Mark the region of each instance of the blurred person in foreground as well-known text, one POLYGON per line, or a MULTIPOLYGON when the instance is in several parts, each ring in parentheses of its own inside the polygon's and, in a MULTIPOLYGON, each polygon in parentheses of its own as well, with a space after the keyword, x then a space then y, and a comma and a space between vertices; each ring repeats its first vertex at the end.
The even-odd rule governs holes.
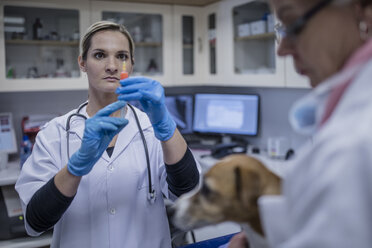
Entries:
MULTIPOLYGON (((282 184, 282 196, 263 196, 258 199, 261 220, 265 233, 266 247, 296 248, 301 247, 354 247, 363 248, 372 247, 372 162, 372 50, 372 42, 370 38, 372 22, 372 0, 269 0, 280 23, 276 27, 279 43, 278 56, 292 56, 297 72, 309 78, 313 90, 294 104, 289 114, 290 122, 295 131, 312 136, 312 140, 298 151, 291 167, 284 177, 282 184)), ((248 247, 244 235, 235 235, 231 241, 228 248, 248 247)), ((263 247, 252 244, 251 247, 263 247)))

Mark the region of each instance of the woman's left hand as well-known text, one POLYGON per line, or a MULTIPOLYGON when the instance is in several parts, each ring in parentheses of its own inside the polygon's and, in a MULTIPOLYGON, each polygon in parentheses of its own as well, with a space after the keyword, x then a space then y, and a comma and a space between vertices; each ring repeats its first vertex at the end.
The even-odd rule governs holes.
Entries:
POLYGON ((232 237, 229 242, 228 248, 247 248, 249 247, 248 242, 246 236, 244 232, 240 232, 232 237))
POLYGON ((116 88, 116 93, 119 94, 118 99, 128 101, 134 100, 138 100, 141 104, 144 110, 147 114, 152 124, 154 129, 155 135, 159 140, 164 141, 169 140, 173 135, 176 129, 176 125, 174 121, 170 115, 166 107, 165 102, 164 89, 158 81, 149 78, 143 77, 131 77, 120 81, 121 87, 116 88))

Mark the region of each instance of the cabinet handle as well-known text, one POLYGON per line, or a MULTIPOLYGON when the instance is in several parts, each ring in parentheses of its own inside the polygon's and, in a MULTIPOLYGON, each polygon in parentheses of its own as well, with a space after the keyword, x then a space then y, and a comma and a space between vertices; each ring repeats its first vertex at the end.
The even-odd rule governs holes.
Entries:
POLYGON ((198 52, 201 53, 203 49, 202 38, 200 37, 198 37, 198 52))

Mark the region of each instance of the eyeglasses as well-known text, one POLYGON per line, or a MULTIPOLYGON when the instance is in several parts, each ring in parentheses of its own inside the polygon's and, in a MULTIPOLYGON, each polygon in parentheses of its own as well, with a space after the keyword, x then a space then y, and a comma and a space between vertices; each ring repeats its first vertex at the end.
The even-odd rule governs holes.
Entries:
POLYGON ((276 37, 277 42, 280 43, 284 38, 288 38, 292 42, 296 40, 297 36, 303 31, 308 21, 317 13, 333 1, 331 0, 325 0, 321 1, 309 10, 302 16, 296 19, 292 24, 287 27, 279 23, 275 25, 275 29, 276 37))

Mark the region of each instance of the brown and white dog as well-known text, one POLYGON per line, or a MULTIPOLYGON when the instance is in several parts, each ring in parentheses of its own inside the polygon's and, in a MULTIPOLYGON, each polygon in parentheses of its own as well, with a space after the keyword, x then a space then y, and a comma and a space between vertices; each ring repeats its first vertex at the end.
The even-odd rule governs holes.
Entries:
MULTIPOLYGON (((280 194, 280 178, 267 169, 260 161, 246 155, 241 154, 237 155, 231 155, 226 157, 212 167, 203 177, 203 181, 200 189, 196 192, 191 192, 180 197, 171 209, 172 221, 179 229, 188 230, 208 225, 215 224, 226 221, 232 221, 241 224, 247 224, 257 233, 264 236, 263 230, 260 221, 258 205, 258 198, 263 195, 276 195, 280 194)), ((253 238, 249 234, 248 239, 253 238)))

